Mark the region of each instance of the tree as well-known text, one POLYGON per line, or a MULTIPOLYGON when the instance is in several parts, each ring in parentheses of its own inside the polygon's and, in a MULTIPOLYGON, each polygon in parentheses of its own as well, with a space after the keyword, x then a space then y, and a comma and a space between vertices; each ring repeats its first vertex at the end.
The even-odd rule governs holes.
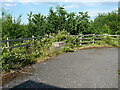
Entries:
POLYGON ((65 7, 57 6, 56 9, 57 14, 58 18, 57 20, 59 21, 58 24, 58 30, 63 31, 61 30, 65 30, 65 25, 66 21, 67 13, 64 8, 65 7))
POLYGON ((96 34, 105 33, 114 34, 119 30, 118 21, 118 16, 119 18, 118 13, 117 11, 113 11, 108 13, 104 14, 106 13, 98 14, 98 16, 93 20, 95 21, 91 22, 89 30, 91 27, 91 31, 95 33, 96 34), (108 27, 108 31, 107 29, 108 27))
POLYGON ((19 17, 17 19, 13 18, 11 14, 9 14, 3 10, 2 13, 2 20, 1 18, 2 26, 2 39, 5 40, 6 40, 8 36, 9 38, 14 39, 19 38, 23 36, 22 31, 24 31, 22 26, 21 25, 21 15, 19 15, 19 17))
POLYGON ((77 32, 75 28, 76 23, 75 14, 76 13, 67 13, 67 17, 65 25, 66 25, 65 28, 65 30, 71 34, 75 34, 73 35, 77 34, 77 32))
POLYGON ((49 13, 47 17, 47 22, 46 20, 47 24, 47 34, 53 33, 57 33, 58 31, 58 24, 59 20, 58 22, 58 16, 56 15, 56 11, 55 13, 51 7, 49 10, 49 13))
POLYGON ((79 13, 76 17, 76 28, 77 34, 81 33, 86 34, 90 33, 88 32, 89 20, 90 17, 89 17, 87 12, 83 13, 84 12, 79 12, 79 13))
POLYGON ((27 13, 28 17, 28 21, 26 33, 27 33, 27 37, 32 37, 33 34, 34 36, 34 30, 32 20, 33 15, 31 11, 28 15, 27 13))
POLYGON ((33 35, 38 36, 44 36, 46 29, 45 30, 46 24, 46 20, 45 19, 46 17, 39 13, 40 14, 34 14, 32 20, 34 32, 33 35))

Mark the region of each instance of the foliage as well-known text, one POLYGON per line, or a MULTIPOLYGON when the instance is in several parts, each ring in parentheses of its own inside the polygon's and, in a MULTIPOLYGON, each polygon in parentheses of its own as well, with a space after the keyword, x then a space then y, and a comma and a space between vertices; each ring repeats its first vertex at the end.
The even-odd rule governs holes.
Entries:
POLYGON ((113 37, 108 36, 102 40, 106 42, 105 43, 109 44, 107 45, 115 46, 119 46, 118 42, 120 41, 116 38, 116 40, 114 39, 111 38, 113 37))
POLYGON ((120 34, 120 27, 119 22, 120 20, 118 20, 120 17, 119 13, 120 9, 117 10, 119 11, 114 11, 104 14, 106 13, 100 13, 95 19, 90 21, 89 18, 90 18, 87 12, 80 12, 76 13, 72 12, 68 13, 63 6, 57 6, 55 11, 54 9, 53 11, 52 6, 49 10, 49 14, 46 16, 45 16, 40 13, 36 14, 33 14, 31 11, 28 15, 27 13, 28 18, 28 22, 25 26, 25 24, 21 24, 21 15, 19 15, 17 19, 13 18, 13 16, 3 9, 2 12, 2 18, 0 18, 0 22, 2 23, 2 37, 3 41, 4 39, 5 41, 8 36, 10 39, 22 38, 27 37, 31 37, 34 35, 35 37, 39 36, 43 36, 46 34, 53 34, 53 33, 57 34, 58 32, 63 30, 71 34, 71 35, 86 34, 106 34, 104 33, 111 34, 120 34))
POLYGON ((34 62, 33 59, 34 58, 32 54, 28 54, 26 51, 26 48, 15 48, 11 50, 8 49, 4 49, 2 54, 3 56, 2 60, 3 62, 2 61, 3 70, 16 69, 20 68, 27 65, 28 64, 30 64, 34 62))
POLYGON ((120 16, 118 14, 119 11, 114 11, 110 12, 105 14, 106 13, 102 13, 98 14, 98 15, 94 20, 90 22, 89 29, 90 32, 96 34, 106 34, 104 33, 111 34, 119 34, 119 30, 120 30, 119 24, 120 24, 118 19, 119 19, 120 16))
POLYGON ((2 11, 2 20, 1 18, 2 24, 2 39, 5 40, 8 38, 6 37, 12 38, 10 39, 21 38, 25 37, 24 34, 25 36, 24 32, 25 34, 24 29, 24 25, 21 25, 21 15, 19 15, 19 17, 17 19, 13 18, 11 14, 8 14, 4 11, 2 11))
MULTIPOLYGON (((24 44, 30 44, 30 46, 24 47, 15 48, 11 49, 4 49, 2 53, 2 60, 3 70, 7 71, 13 69, 17 69, 25 66, 29 64, 31 64, 35 62, 35 58, 47 59, 56 55, 60 53, 60 52, 55 50, 54 47, 51 51, 50 48, 52 46, 52 42, 57 42, 61 41, 66 43, 66 45, 62 48, 61 52, 72 52, 76 50, 73 48, 80 47, 80 42, 79 37, 75 36, 71 36, 70 34, 65 31, 59 31, 58 34, 52 37, 46 37, 39 40, 40 39, 36 40, 27 40, 22 43, 24 44), (32 44, 33 43, 35 44, 32 44)), ((112 40, 111 37, 105 37, 105 38, 95 44, 101 45, 105 45, 118 46, 118 41, 116 40, 112 40)), ((16 45, 20 45, 21 43, 17 43, 19 44, 13 44, 16 45)))
POLYGON ((67 46, 62 49, 64 52, 72 52, 76 51, 72 48, 67 46))
MULTIPOLYGON (((76 13, 72 12, 68 13, 65 9, 64 7, 58 6, 57 6, 55 11, 51 8, 49 9, 49 13, 46 17, 40 13, 34 15, 31 11, 28 15, 28 22, 25 26, 25 24, 21 24, 21 15, 19 15, 17 19, 13 18, 13 16, 4 10, 2 12, 2 18, 0 18, 0 23, 2 23, 2 40, 6 40, 8 36, 11 39, 15 39, 35 36, 35 37, 44 36, 48 36, 48 37, 40 39, 34 40, 26 40, 22 42, 14 41, 16 42, 10 42, 11 47, 12 46, 17 46, 23 44, 30 44, 30 46, 10 49, 3 49, 2 54, 2 58, 0 62, 0 65, 2 62, 2 69, 6 71, 12 69, 17 69, 26 66, 26 65, 34 63, 36 61, 33 59, 38 58, 47 59, 56 55, 60 53, 61 52, 58 52, 54 49, 50 50, 51 45, 52 47, 52 42, 57 42, 61 41, 66 43, 65 47, 60 51, 65 52, 72 52, 76 50, 73 48, 80 47, 80 40, 78 36, 73 36, 71 35, 88 34, 120 34, 120 23, 118 19, 120 19, 120 14, 118 14, 120 10, 120 8, 119 7, 118 11, 113 11, 105 14, 103 13, 98 15, 95 19, 90 21, 89 18, 90 18, 87 12, 80 12, 76 13)), ((118 42, 119 42, 116 38, 116 40, 111 39, 111 37, 107 37, 99 41, 95 44, 101 45, 105 45, 107 44, 113 46, 119 46, 118 42)), ((6 43, 2 43, 2 47, 6 47, 6 43)))

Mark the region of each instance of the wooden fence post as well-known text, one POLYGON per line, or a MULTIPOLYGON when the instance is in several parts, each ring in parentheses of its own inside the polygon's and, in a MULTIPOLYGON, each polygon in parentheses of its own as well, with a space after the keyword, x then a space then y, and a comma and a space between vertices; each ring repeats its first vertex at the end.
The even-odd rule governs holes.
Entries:
MULTIPOLYGON (((7 48, 11 47, 10 46, 10 42, 8 41, 7 42, 7 48)), ((9 41, 9 37, 7 37, 7 41, 8 39, 9 41)))
POLYGON ((94 45, 95 43, 95 34, 93 34, 93 41, 92 39, 94 45))
MULTIPOLYGON (((34 46, 35 48, 35 39, 33 39, 34 46)), ((32 38, 34 38, 34 35, 32 35, 32 38)))
MULTIPOLYGON (((34 38, 34 35, 32 35, 32 38, 34 38)), ((32 40, 35 41, 35 39, 32 40)))
POLYGON ((82 44, 82 34, 79 35, 81 35, 80 38, 80 47, 82 44))
MULTIPOLYGON (((33 44, 34 52, 36 50, 35 45, 35 39, 33 39, 33 44)), ((33 38, 35 38, 33 34, 32 37, 33 38)))
POLYGON ((105 39, 108 34, 103 34, 104 36, 105 39))

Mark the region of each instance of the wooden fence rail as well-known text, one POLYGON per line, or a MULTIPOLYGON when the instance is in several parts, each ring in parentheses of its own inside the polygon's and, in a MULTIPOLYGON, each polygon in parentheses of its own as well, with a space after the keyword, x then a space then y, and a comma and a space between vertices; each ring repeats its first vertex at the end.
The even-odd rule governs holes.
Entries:
MULTIPOLYGON (((70 35, 74 37, 74 36, 78 36, 80 41, 80 45, 82 45, 84 43, 93 43, 93 44, 98 41, 95 40, 100 40, 106 38, 107 36, 114 37, 111 39, 116 39, 120 40, 120 35, 115 35, 101 34, 87 34, 85 35, 81 34, 79 35, 70 35), (86 40, 91 40, 89 41, 84 41, 86 40), (115 38, 116 37, 118 38, 115 38)), ((7 43, 7 47, 0 48, 0 49, 7 48, 14 48, 26 46, 29 46, 31 44, 27 44, 16 46, 14 46, 10 47, 10 42, 15 41, 19 41, 30 40, 41 39, 49 36, 40 37, 36 37, 32 36, 31 38, 26 38, 18 39, 14 39, 10 40, 8 37, 7 40, 4 40, 0 41, 0 43, 7 43)), ((35 43, 30 43, 33 44, 35 43)), ((50 37, 52 37, 51 35, 50 37)), ((41 43, 43 43, 42 41, 41 43)))
POLYGON ((120 36, 120 35, 114 35, 102 34, 89 34, 83 35, 85 34, 82 34, 78 35, 71 35, 74 36, 120 36))
POLYGON ((107 37, 108 36, 113 37, 110 39, 116 39, 120 40, 120 35, 115 35, 101 34, 102 35, 98 34, 89 34, 85 35, 81 34, 79 35, 74 35, 72 36, 77 36, 81 38, 79 38, 80 40, 80 45, 82 45, 84 43, 91 43, 95 44, 95 42, 98 42, 96 41, 101 40, 107 37), (84 41, 86 40, 92 40, 90 41, 84 41), (116 37, 118 38, 115 38, 116 37))
POLYGON ((31 37, 33 38, 28 38, 18 39, 14 39, 10 40, 8 39, 9 40, 4 40, 0 41, 0 43, 7 42, 16 41, 20 41, 29 40, 42 38, 47 37, 49 36, 45 36, 43 37, 33 37, 35 38, 31 37))
MULTIPOLYGON (((10 42, 16 41, 20 41, 31 40, 40 39, 48 37, 49 36, 39 37, 34 37, 34 36, 31 38, 26 38, 18 39, 14 39, 10 40, 7 36, 7 40, 4 40, 0 41, 0 43, 6 43, 7 47, 0 48, 0 50, 4 49, 5 48, 10 48, 10 49, 20 47, 29 46, 31 44, 26 44, 15 46, 10 47, 12 46, 10 46, 10 42)), ((30 43, 33 44, 35 43, 30 43)), ((43 43, 42 41, 41 43, 43 43)))

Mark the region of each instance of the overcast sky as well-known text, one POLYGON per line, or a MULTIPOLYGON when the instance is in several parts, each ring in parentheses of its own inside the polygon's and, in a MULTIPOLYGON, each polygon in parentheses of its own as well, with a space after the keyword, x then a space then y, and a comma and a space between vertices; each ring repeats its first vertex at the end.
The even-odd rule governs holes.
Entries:
POLYGON ((118 1, 120 0, 3 0, 2 3, 2 7, 8 11, 8 12, 12 14, 12 16, 16 18, 17 17, 20 15, 22 15, 22 23, 27 23, 27 12, 28 14, 31 10, 34 13, 41 13, 45 15, 47 15, 50 7, 53 7, 54 10, 57 5, 63 6, 64 5, 65 10, 69 12, 74 12, 76 13, 81 11, 85 12, 88 11, 88 13, 91 17, 91 19, 94 19, 98 14, 99 13, 105 13, 110 12, 116 10, 117 10, 118 6, 118 1))

